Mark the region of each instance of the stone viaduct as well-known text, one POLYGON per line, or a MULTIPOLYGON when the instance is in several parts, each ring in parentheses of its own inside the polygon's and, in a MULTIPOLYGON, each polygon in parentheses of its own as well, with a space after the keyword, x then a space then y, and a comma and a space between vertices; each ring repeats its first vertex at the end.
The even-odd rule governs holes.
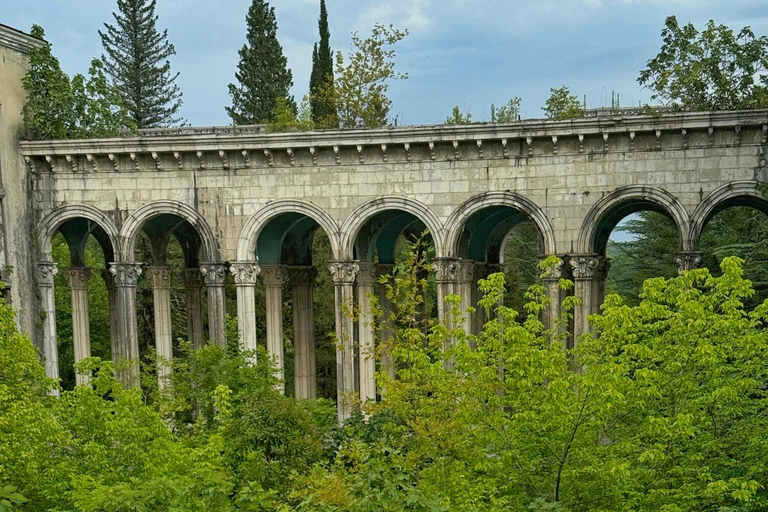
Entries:
MULTIPOLYGON (((190 336, 195 344, 224 341, 224 276, 231 271, 237 287, 237 314, 242 347, 255 348, 254 286, 262 278, 267 292, 267 348, 283 364, 282 283, 290 279, 294 301, 296 396, 314 397, 314 360, 311 241, 316 230, 323 230, 330 239, 334 260, 329 269, 335 282, 338 394, 359 393, 362 399, 376 398, 371 353, 374 336, 368 321, 357 326, 342 310, 356 301, 365 313, 370 295, 379 292, 376 276, 391 267, 396 238, 407 229, 428 229, 435 246, 438 298, 457 293, 468 306, 477 300, 476 281, 500 264, 507 233, 524 218, 538 226, 543 256, 558 255, 565 263, 545 278, 556 311, 562 299, 557 278, 571 277, 583 306, 574 313, 573 340, 589 329, 587 316, 599 308, 609 264, 604 254, 609 233, 622 218, 639 210, 658 211, 672 220, 679 231, 677 263, 681 271, 699 264, 698 239, 711 216, 725 208, 741 204, 767 211, 765 150, 768 146, 768 110, 649 114, 636 113, 604 114, 567 121, 530 120, 509 124, 440 125, 362 130, 268 133, 261 127, 214 127, 149 130, 134 136, 86 140, 18 141, 18 156, 4 156, 3 185, 27 193, 11 211, 4 209, 5 226, 19 215, 29 219, 27 233, 10 244, 33 249, 12 281, 11 296, 19 308, 44 313, 41 327, 30 328, 42 351, 49 376, 58 375, 51 241, 60 231, 70 246, 73 267, 66 270, 73 292, 73 327, 77 359, 89 354, 87 290, 90 269, 85 268, 82 248, 91 234, 100 242, 106 258, 114 358, 137 358, 136 286, 139 279, 150 278, 154 290, 157 349, 171 358, 170 304, 165 248, 174 235, 184 247, 190 336), (154 266, 143 268, 133 249, 140 231, 152 241, 154 266), (15 288, 35 282, 40 297, 15 288), (209 333, 202 333, 202 315, 208 315, 209 333), (203 289, 207 295, 208 312, 201 311, 203 289)), ((477 329, 468 316, 466 329, 477 329)), ((340 404, 340 418, 349 414, 340 404)))

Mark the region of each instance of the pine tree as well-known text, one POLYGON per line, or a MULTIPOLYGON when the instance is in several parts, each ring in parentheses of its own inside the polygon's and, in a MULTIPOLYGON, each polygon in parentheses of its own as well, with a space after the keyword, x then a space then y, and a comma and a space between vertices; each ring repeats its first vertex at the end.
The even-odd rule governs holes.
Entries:
POLYGON ((168 40, 167 29, 159 32, 156 26, 158 17, 155 13, 156 0, 117 0, 118 12, 113 14, 117 26, 104 23, 105 32, 99 31, 103 46, 107 55, 102 57, 105 70, 122 92, 124 103, 139 129, 174 125, 183 121, 175 116, 182 105, 182 94, 176 82, 179 74, 172 74, 168 58, 176 53, 173 45, 168 40))
POLYGON ((336 106, 332 94, 326 94, 327 90, 332 90, 334 86, 333 59, 330 43, 330 34, 328 22, 328 17, 325 0, 321 0, 318 25, 320 36, 320 42, 314 46, 312 62, 312 71, 310 81, 310 97, 313 121, 316 125, 327 128, 338 127, 338 118, 336 106))
POLYGON ((292 74, 287 65, 287 61, 277 37, 277 25, 274 8, 269 6, 266 0, 253 0, 246 17, 247 31, 247 41, 239 51, 240 61, 235 75, 238 84, 229 84, 229 93, 232 98, 232 106, 224 108, 235 124, 271 123, 275 121, 275 112, 280 98, 285 98, 292 111, 296 113, 296 104, 289 91, 293 84, 292 74))

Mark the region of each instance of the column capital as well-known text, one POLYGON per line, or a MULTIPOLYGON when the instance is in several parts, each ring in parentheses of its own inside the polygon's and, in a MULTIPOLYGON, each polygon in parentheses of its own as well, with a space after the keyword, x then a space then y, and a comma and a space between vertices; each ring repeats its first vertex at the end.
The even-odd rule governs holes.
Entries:
POLYGON ((92 269, 87 267, 69 267, 65 269, 66 276, 71 289, 87 290, 89 285, 90 279, 92 275, 92 269))
POLYGON ((395 265, 393 264, 387 264, 377 263, 375 266, 376 276, 377 280, 383 276, 392 276, 394 271, 395 265))
POLYGON ((313 285, 317 275, 317 272, 315 268, 311 266, 291 266, 286 269, 288 278, 292 286, 297 287, 307 287, 313 285))
POLYGON ((261 274, 265 287, 272 288, 282 287, 286 272, 285 267, 280 265, 265 265, 261 267, 261 274))
POLYGON ((258 275, 261 273, 261 268, 255 261, 242 261, 238 262, 230 262, 230 271, 233 275, 234 279, 236 285, 245 286, 252 286, 256 284, 258 275))
POLYGON ((359 270, 356 276, 356 281, 358 285, 367 286, 373 286, 376 282, 377 277, 376 274, 376 264, 372 262, 360 262, 358 264, 359 270))
POLYGON ((568 262, 574 280, 591 280, 599 276, 600 273, 599 268, 601 264, 600 258, 595 254, 577 254, 571 256, 568 262))
POLYGON ((458 260, 451 258, 441 258, 433 260, 432 267, 436 274, 436 282, 441 283, 456 282, 460 271, 460 265, 458 260))
POLYGON ((678 273, 681 274, 686 271, 695 269, 700 267, 703 254, 701 251, 686 251, 682 252, 678 252, 676 256, 676 261, 678 268, 678 273))
POLYGON ((360 268, 357 261, 353 260, 336 260, 331 262, 329 269, 331 273, 334 284, 354 284, 356 276, 360 268))
POLYGON ((182 278, 184 285, 187 290, 191 290, 198 289, 202 288, 203 282, 203 277, 200 268, 187 268, 182 271, 182 278))
POLYGON ((58 265, 53 262, 41 262, 37 264, 37 285, 45 287, 50 287, 54 286, 54 278, 58 271, 58 265))
POLYGON ((139 277, 142 273, 142 268, 140 263, 132 263, 114 262, 110 264, 110 272, 114 277, 115 287, 135 287, 139 277))
MULTIPOLYGON (((563 269, 565 261, 561 258, 559 258, 559 262, 555 265, 544 270, 543 280, 548 281, 559 281, 563 276, 563 269)), ((544 256, 539 259, 543 262, 550 256, 544 256)))
POLYGON ((171 285, 170 267, 165 266, 151 266, 147 268, 147 275, 150 281, 151 288, 164 289, 169 289, 171 285))
POLYGON ((101 277, 104 282, 107 289, 112 291, 115 287, 115 276, 111 273, 110 268, 106 268, 100 270, 101 277))
POLYGON ((462 259, 458 261, 459 267, 457 275, 457 283, 470 283, 474 280, 476 267, 474 261, 469 259, 462 259))
POLYGON ((200 269, 205 285, 209 287, 221 287, 225 285, 226 269, 226 264, 222 263, 212 263, 201 263, 200 269))

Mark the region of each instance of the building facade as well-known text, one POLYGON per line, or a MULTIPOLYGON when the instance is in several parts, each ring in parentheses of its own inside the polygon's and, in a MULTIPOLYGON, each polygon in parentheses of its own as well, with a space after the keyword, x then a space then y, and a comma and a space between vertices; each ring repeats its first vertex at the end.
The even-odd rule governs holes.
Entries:
MULTIPOLYGON (((335 285, 338 387, 341 419, 350 414, 342 398, 349 394, 375 399, 373 351, 374 337, 370 322, 356 322, 344 311, 356 302, 365 316, 370 296, 380 290, 377 278, 392 268, 396 239, 404 232, 427 229, 435 246, 438 299, 456 293, 468 307, 477 301, 477 281, 503 264, 503 248, 511 228, 526 219, 538 227, 542 257, 557 255, 564 262, 544 277, 553 304, 547 318, 555 319, 562 298, 557 279, 569 277, 583 305, 574 313, 572 341, 590 329, 586 317, 599 309, 609 264, 605 254, 609 234, 621 219, 640 210, 658 211, 673 221, 678 231, 677 263, 681 271, 699 265, 698 239, 710 218, 725 207, 747 205, 766 211, 768 110, 649 114, 609 112, 569 121, 528 120, 510 124, 447 125, 310 132, 269 133, 262 127, 211 127, 150 130, 131 136, 102 139, 20 142, 4 150, 3 177, 18 181, 7 193, 21 196, 4 214, 4 226, 18 226, 20 238, 5 236, 5 255, 13 251, 21 284, 34 275, 40 296, 18 293, 12 297, 23 309, 42 312, 43 323, 25 325, 40 345, 50 375, 56 376, 56 330, 52 277, 57 270, 51 259, 52 238, 62 232, 71 250, 73 266, 66 271, 72 287, 76 358, 88 356, 87 284, 90 274, 81 251, 87 238, 95 237, 107 258, 113 358, 138 356, 136 325, 136 287, 139 279, 149 279, 154 290, 157 351, 171 357, 169 279, 165 253, 169 239, 175 237, 184 249, 189 331, 192 343, 224 342, 224 277, 230 272, 237 287, 237 314, 242 347, 256 348, 254 290, 259 279, 266 287, 267 346, 280 366, 283 357, 282 292, 287 281, 293 297, 296 397, 314 397, 314 341, 312 333, 312 236, 320 229, 327 235, 334 257, 329 269, 335 285), (135 257, 136 239, 142 232, 151 240, 153 261, 149 268, 135 257), (204 314, 210 330, 203 332, 204 314)), ((0 128, 19 134, 18 119, 0 128)), ((477 330, 479 323, 467 315, 465 329, 477 330)))

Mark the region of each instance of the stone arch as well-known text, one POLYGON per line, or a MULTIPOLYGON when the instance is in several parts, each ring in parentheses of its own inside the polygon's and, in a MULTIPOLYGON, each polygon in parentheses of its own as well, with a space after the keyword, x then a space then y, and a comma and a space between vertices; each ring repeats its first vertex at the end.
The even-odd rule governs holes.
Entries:
POLYGON ((643 210, 657 211, 669 217, 675 224, 678 230, 680 245, 678 250, 683 251, 688 250, 689 215, 677 198, 665 190, 653 187, 637 186, 620 187, 613 192, 602 197, 594 204, 583 221, 576 247, 577 252, 584 254, 601 252, 595 241, 603 233, 612 231, 621 219, 632 213, 643 210))
POLYGON ((768 198, 761 190, 761 184, 756 181, 736 181, 721 186, 710 193, 702 200, 691 215, 690 228, 688 236, 688 244, 689 250, 697 250, 702 233, 708 221, 716 214, 726 208, 733 206, 749 206, 768 214, 768 198))
POLYGON ((164 214, 174 215, 187 221, 197 232, 201 239, 204 260, 212 262, 220 262, 219 244, 210 226, 201 214, 191 207, 178 201, 157 201, 145 205, 133 211, 123 224, 120 234, 120 239, 122 243, 124 261, 131 262, 135 259, 134 251, 137 236, 147 221, 154 217, 164 214))
POLYGON ((316 205, 302 200, 292 199, 288 200, 280 200, 269 203, 249 219, 242 228, 237 247, 237 261, 250 261, 254 260, 257 242, 260 234, 267 224, 278 216, 285 213, 300 213, 314 220, 325 232, 329 239, 334 258, 339 258, 338 224, 324 211, 316 205))
POLYGON ((41 261, 51 261, 52 241, 58 230, 65 222, 75 219, 85 219, 94 223, 102 229, 109 239, 116 259, 120 259, 119 233, 115 225, 109 217, 99 210, 90 206, 78 204, 68 204, 56 208, 47 214, 38 225, 38 239, 41 261))
POLYGON ((437 257, 442 257, 444 250, 442 239, 442 224, 432 211, 424 204, 416 200, 398 196, 385 196, 364 203, 355 208, 342 225, 340 235, 342 252, 341 259, 353 259, 355 242, 358 234, 367 221, 379 213, 390 210, 397 210, 409 213, 425 224, 432 236, 437 257))
POLYGON ((508 207, 519 211, 532 220, 538 228, 543 240, 543 249, 546 254, 554 254, 556 250, 554 231, 548 218, 541 208, 532 201, 519 194, 512 192, 491 192, 475 196, 461 204, 450 216, 446 225, 446 237, 445 241, 446 257, 459 257, 458 248, 462 233, 467 222, 472 215, 485 208, 492 207, 508 207))

